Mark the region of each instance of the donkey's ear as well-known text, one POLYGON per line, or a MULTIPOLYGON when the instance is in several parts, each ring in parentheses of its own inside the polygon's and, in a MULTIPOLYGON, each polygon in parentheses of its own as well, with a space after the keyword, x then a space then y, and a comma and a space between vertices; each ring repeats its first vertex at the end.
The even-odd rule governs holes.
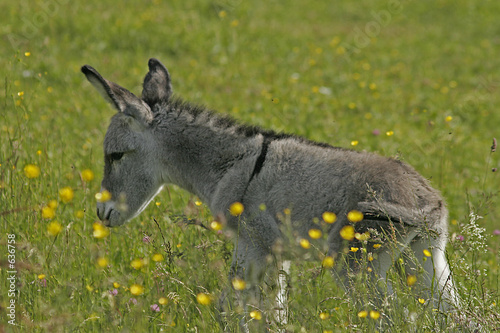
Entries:
POLYGON ((105 79, 92 67, 88 65, 84 65, 81 69, 90 83, 92 84, 105 100, 115 107, 118 111, 128 115, 140 121, 146 125, 150 123, 153 118, 151 110, 147 104, 126 89, 112 82, 105 79))
POLYGON ((142 95, 142 99, 149 105, 152 106, 160 102, 168 100, 172 94, 172 88, 170 76, 168 71, 164 65, 158 60, 154 58, 151 58, 148 63, 149 71, 146 76, 144 80, 142 95))

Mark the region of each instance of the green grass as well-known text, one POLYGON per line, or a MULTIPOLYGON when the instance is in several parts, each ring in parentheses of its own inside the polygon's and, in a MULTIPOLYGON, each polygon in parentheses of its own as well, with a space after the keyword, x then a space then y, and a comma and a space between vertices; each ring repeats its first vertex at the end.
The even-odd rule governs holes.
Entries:
MULTIPOLYGON (((219 330, 215 302, 207 306, 198 304, 195 296, 203 291, 216 299, 226 287, 232 246, 227 236, 182 222, 182 216, 210 225, 211 213, 187 192, 169 186, 141 216, 102 239, 94 238, 95 199, 103 169, 102 140, 113 111, 90 86, 78 69, 88 63, 108 78, 139 94, 150 56, 159 58, 170 71, 176 93, 186 99, 231 115, 244 122, 297 134, 334 145, 399 157, 412 165, 442 191, 450 211, 450 243, 447 252, 468 314, 490 331, 499 328, 499 235, 494 235, 500 216, 498 175, 490 170, 499 166, 498 153, 489 152, 493 136, 498 136, 500 97, 498 18, 500 3, 496 1, 441 0, 436 2, 402 1, 384 24, 377 25, 373 15, 389 8, 390 1, 187 1, 127 1, 123 3, 90 0, 83 2, 31 1, 0 3, 0 69, 0 190, 1 312, 0 329, 8 332, 49 331, 211 332, 219 330), (8 324, 5 310, 8 305, 8 234, 15 234, 16 288, 16 327, 8 324), (40 212, 52 200, 58 201, 54 219, 64 227, 57 238, 46 233, 49 222, 40 212), (485 229, 482 237, 468 227, 470 211, 483 217, 477 224, 485 229), (59 190, 69 185, 75 196, 68 204, 60 201, 59 190), (40 177, 28 179, 23 170, 28 163, 40 167, 40 177), (143 295, 133 296, 128 288, 135 283, 145 288, 143 295), (82 180, 81 171, 91 169, 96 177, 88 183, 82 180), (132 259, 148 259, 141 269, 131 267, 132 259), (169 304, 159 305, 160 313, 150 309, 163 296, 169 304), (165 260, 156 264, 152 259, 154 253, 163 253, 165 260), (108 265, 99 268, 97 258, 107 258, 108 265), (367 30, 371 39, 358 34, 367 30)), ((360 310, 376 310, 393 321, 392 332, 449 330, 428 306, 419 304, 403 281, 398 286, 399 304, 360 307, 337 288, 331 276, 322 270, 319 260, 292 264, 289 321, 289 331, 366 331, 375 328, 375 319, 357 317, 360 310)), ((368 293, 361 278, 355 285, 358 300, 368 293)), ((230 326, 237 327, 238 314, 230 313, 230 326)), ((270 285, 265 287, 269 296, 276 292, 270 285)))

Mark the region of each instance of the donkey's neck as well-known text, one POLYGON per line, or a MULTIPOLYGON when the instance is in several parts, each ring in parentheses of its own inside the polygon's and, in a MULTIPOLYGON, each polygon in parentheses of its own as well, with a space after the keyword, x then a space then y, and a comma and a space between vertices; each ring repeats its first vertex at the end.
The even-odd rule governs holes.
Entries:
POLYGON ((165 182, 175 184, 200 197, 204 202, 208 204, 214 214, 222 213, 230 203, 241 200, 249 181, 261 155, 264 139, 264 135, 256 128, 239 125, 227 118, 188 104, 178 102, 168 105, 166 113, 162 113, 156 117, 157 121, 156 129, 160 144, 163 168, 163 178, 165 182))

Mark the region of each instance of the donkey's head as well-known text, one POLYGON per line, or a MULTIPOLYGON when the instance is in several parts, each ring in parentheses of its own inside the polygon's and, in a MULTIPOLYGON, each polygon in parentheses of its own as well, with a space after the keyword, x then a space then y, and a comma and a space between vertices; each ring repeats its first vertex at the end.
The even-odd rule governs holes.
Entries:
POLYGON ((139 98, 124 88, 103 78, 95 69, 87 65, 82 67, 82 71, 90 82, 107 101, 118 110, 118 114, 114 116, 105 136, 104 145, 105 166, 104 175, 101 186, 101 192, 108 191, 111 195, 111 200, 97 203, 97 213, 100 219, 108 226, 118 226, 138 215, 148 204, 161 189, 164 182, 161 170, 158 143, 153 134, 152 124, 154 116, 153 111, 155 105, 167 100, 171 95, 172 91, 169 74, 166 68, 156 59, 149 59, 149 71, 144 80, 142 98, 139 98))

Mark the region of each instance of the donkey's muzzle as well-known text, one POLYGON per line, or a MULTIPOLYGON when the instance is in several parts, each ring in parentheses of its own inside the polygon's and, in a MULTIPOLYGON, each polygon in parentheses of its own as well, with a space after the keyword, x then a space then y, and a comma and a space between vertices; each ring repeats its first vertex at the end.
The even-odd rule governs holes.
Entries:
POLYGON ((111 220, 110 218, 113 211, 113 206, 114 206, 112 202, 103 202, 105 203, 98 202, 97 205, 97 214, 98 218, 102 221, 104 225, 108 226, 112 226, 111 220))

